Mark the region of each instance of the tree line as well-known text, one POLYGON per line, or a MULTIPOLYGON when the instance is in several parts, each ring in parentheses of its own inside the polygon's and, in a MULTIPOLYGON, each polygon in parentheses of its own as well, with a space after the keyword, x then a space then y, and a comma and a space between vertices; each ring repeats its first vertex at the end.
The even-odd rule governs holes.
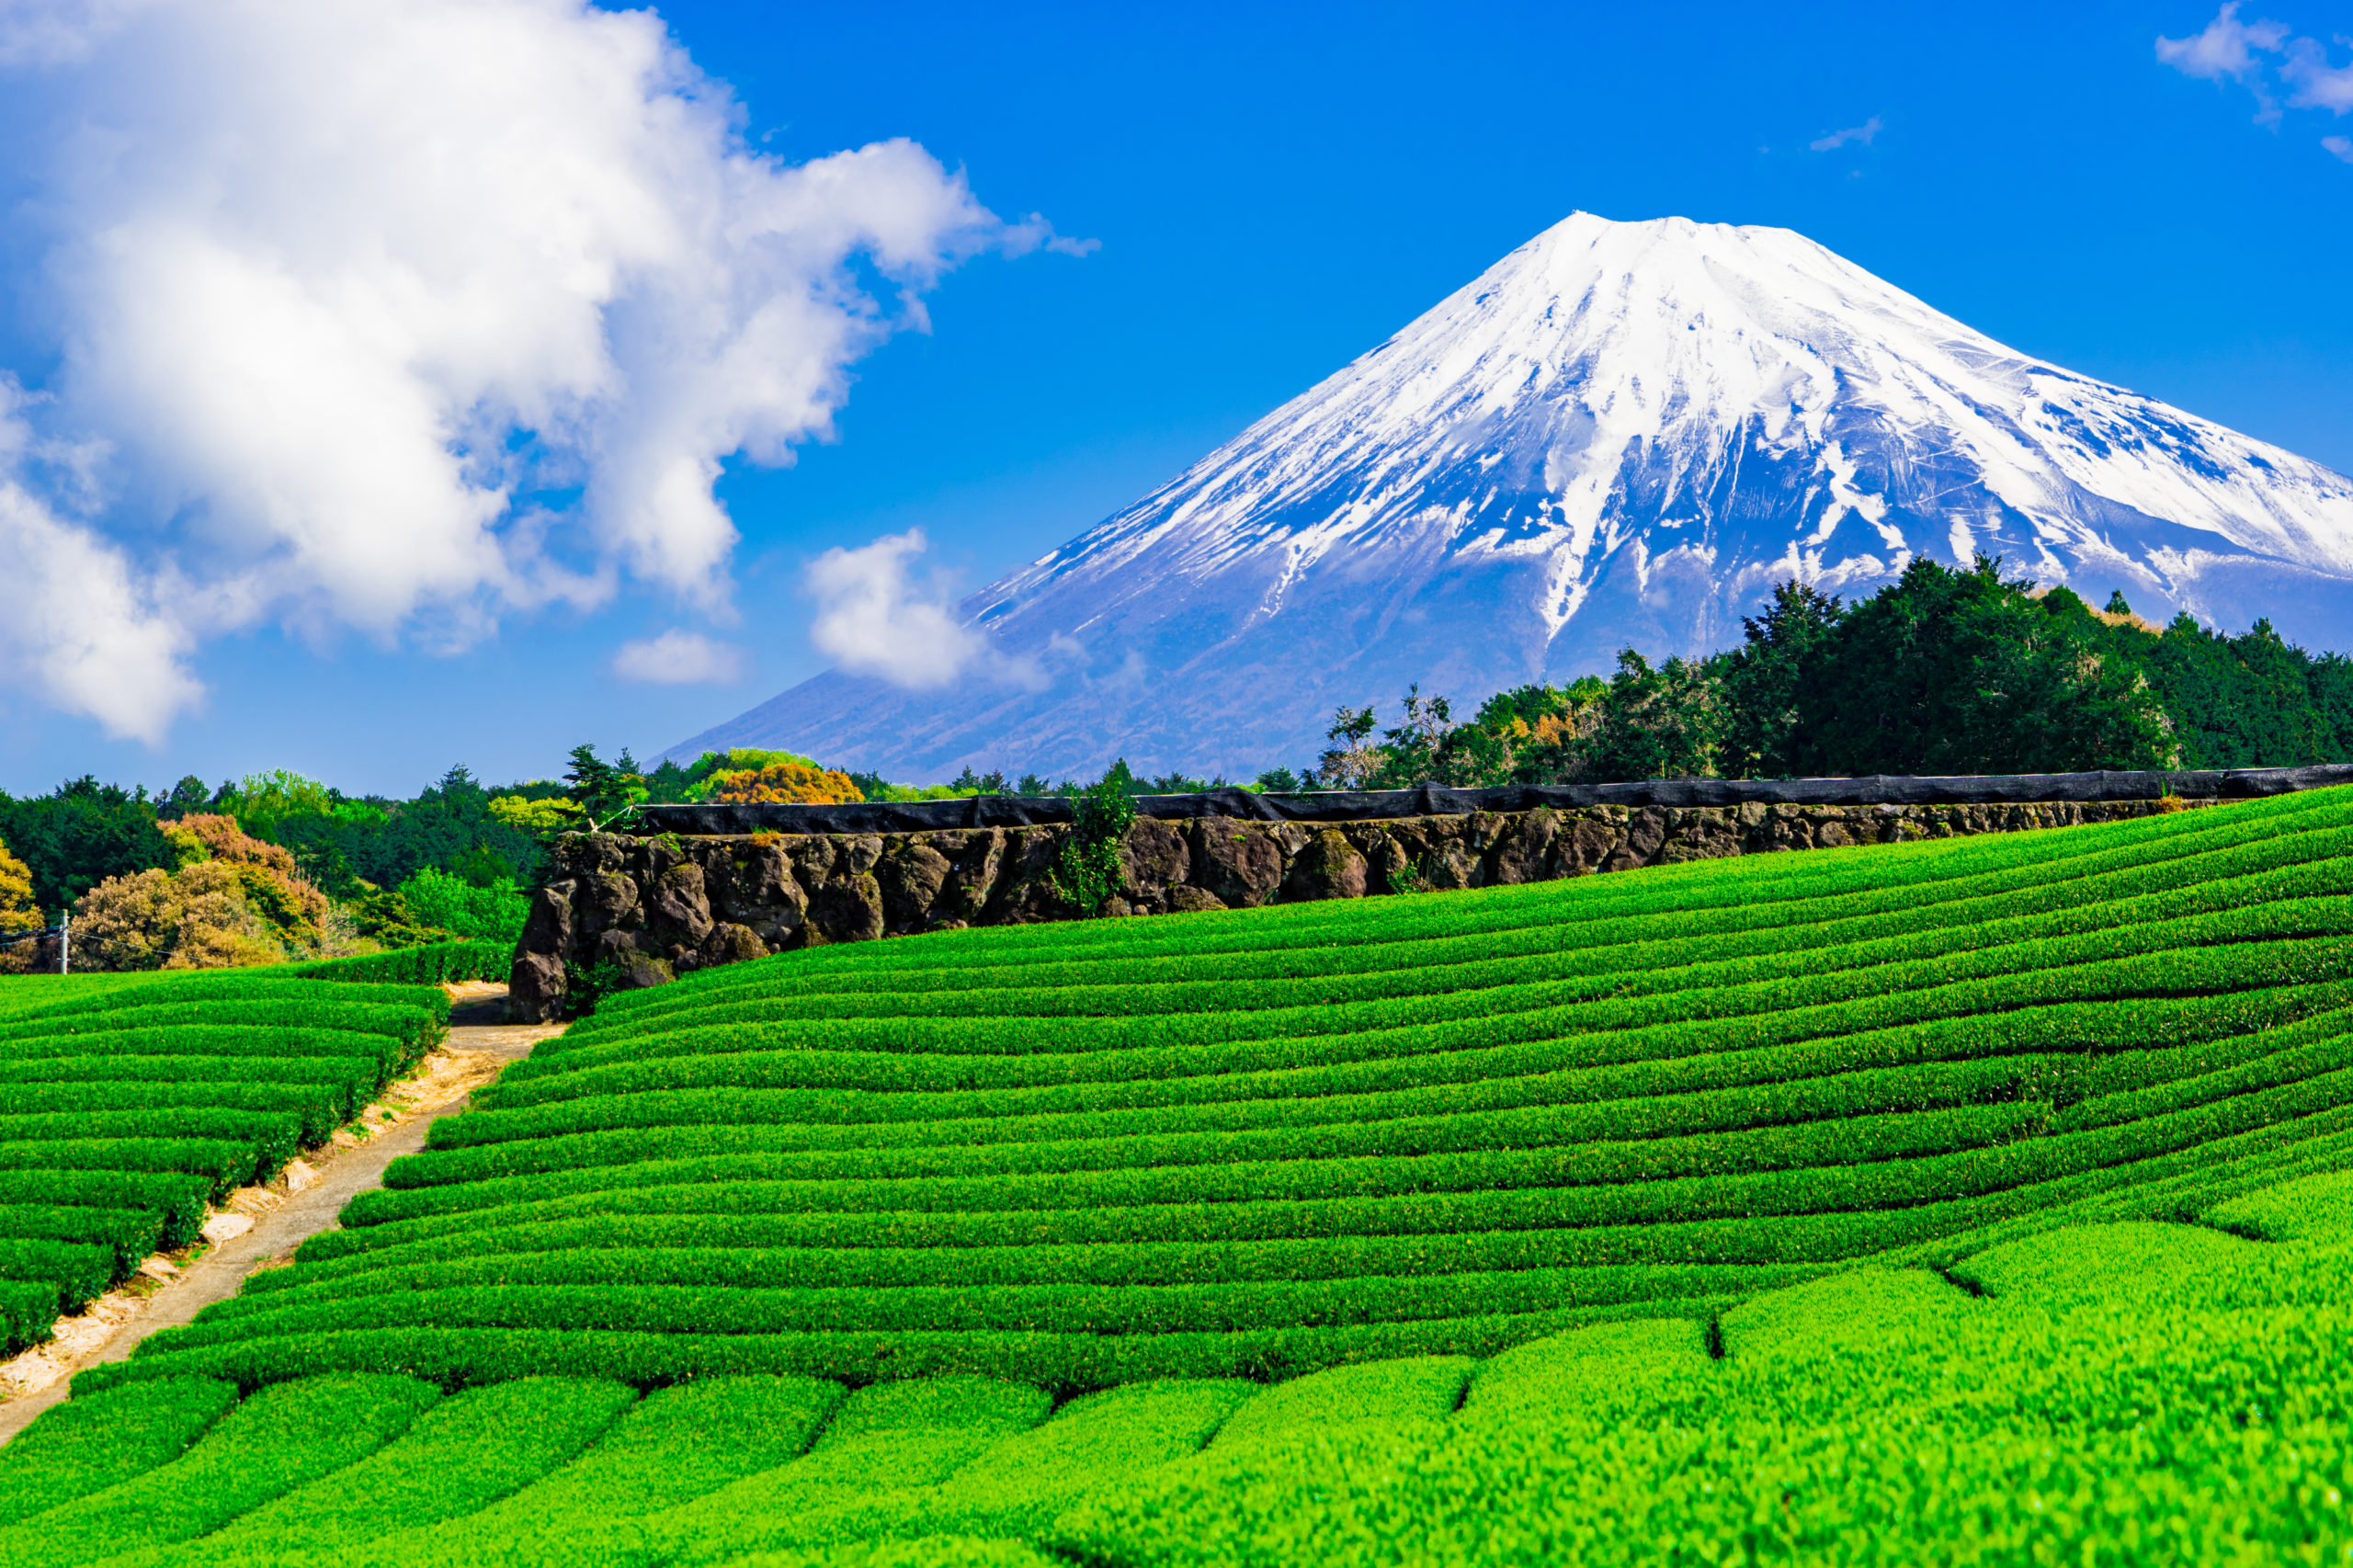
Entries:
MULTIPOLYGON (((183 852, 165 833, 170 824, 188 817, 212 815, 233 818, 252 838, 286 848, 305 878, 336 899, 352 897, 369 888, 397 888, 428 869, 484 887, 529 883, 540 861, 539 843, 493 812, 494 795, 460 765, 411 800, 350 795, 280 769, 211 788, 191 776, 164 791, 102 782, 91 776, 67 781, 45 795, 14 797, 0 791, 0 839, 28 869, 32 902, 54 915, 108 879, 151 869, 174 869, 183 852)), ((562 786, 506 786, 505 791, 558 791, 562 786)))
MULTIPOLYGON (((1779 585, 1736 647, 1706 658, 1653 660, 1627 648, 1613 675, 1504 690, 1458 720, 1448 699, 1411 689, 1387 728, 1372 706, 1338 710, 1321 756, 1302 768, 1271 767, 1245 787, 1271 790, 1619 781, 1651 778, 1966 774, 2274 766, 2353 759, 2353 659, 2296 648, 2262 619, 2238 636, 2209 631, 2185 613, 2160 629, 2136 615, 2120 593, 2097 610, 2071 591, 2004 576, 2000 561, 1981 557, 1968 569, 1915 560, 1895 583, 1851 605, 1795 581, 1779 585)), ((185 868, 191 851, 176 823, 215 816, 290 857, 294 872, 349 915, 361 937, 395 943, 460 924, 455 904, 472 890, 506 903, 537 880, 547 837, 620 820, 641 803, 699 800, 917 800, 983 793, 1082 794, 1080 781, 972 771, 945 785, 912 786, 827 768, 791 754, 741 749, 642 770, 626 750, 609 764, 583 745, 562 778, 487 788, 460 766, 410 800, 354 796, 280 770, 211 788, 193 777, 160 792, 76 778, 42 796, 0 797, 0 936, 51 919, 110 879, 185 868)), ((1139 777, 1120 761, 1094 790, 1177 794, 1226 783, 1181 772, 1139 777)))
POLYGON ((1744 642, 1710 658, 1651 660, 1629 647, 1610 677, 1525 686, 1490 697, 1468 720, 1456 720, 1447 699, 1408 690, 1397 724, 1381 731, 1373 708, 1340 708, 1313 765, 1259 775, 1265 789, 1404 789, 1427 779, 1457 787, 1629 780, 1667 777, 1776 778, 2009 773, 2281 766, 2353 759, 2353 661, 2290 645, 2265 619, 2236 637, 2209 631, 2185 612, 2161 629, 2136 616, 2120 592, 2097 611, 2072 591, 2005 577, 1999 559, 1981 557, 1968 569, 1915 560, 1894 584, 1851 606, 1798 581, 1780 585, 1760 615, 1744 619, 1744 642))

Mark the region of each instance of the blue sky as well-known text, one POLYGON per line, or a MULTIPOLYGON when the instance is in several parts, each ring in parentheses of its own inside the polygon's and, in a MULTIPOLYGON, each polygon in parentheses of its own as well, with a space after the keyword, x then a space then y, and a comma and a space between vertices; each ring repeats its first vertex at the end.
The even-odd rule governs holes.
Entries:
MULTIPOLYGON (((698 67, 733 90, 751 146, 793 163, 892 137, 913 138, 1006 221, 1035 212, 1093 252, 973 255, 928 288, 928 332, 902 332, 858 359, 831 440, 800 442, 790 467, 730 460, 717 493, 742 535, 731 562, 735 619, 628 575, 599 608, 507 608, 460 653, 435 629, 381 638, 318 616, 263 615, 197 642, 187 664, 206 692, 153 746, 42 705, 22 679, 0 700, 0 789, 35 790, 83 771, 153 783, 288 766, 355 790, 410 793, 456 760, 494 778, 551 773, 577 740, 650 754, 816 672, 800 572, 813 555, 920 525, 937 567, 970 587, 1088 527, 1384 336, 1525 239, 1578 208, 1625 220, 1667 215, 1794 228, 1998 339, 2353 472, 2353 169, 2323 141, 2353 133, 2353 114, 2292 104, 2276 48, 2242 78, 2199 79, 2159 61, 2154 40, 2206 28, 2212 6, 1618 8, 1389 5, 1340 7, 786 6, 688 3, 661 12, 698 67), (617 645, 679 627, 745 650, 741 676, 728 684, 633 686, 608 673, 617 645)), ((2238 17, 2319 41, 2321 69, 2344 66, 2353 10, 2267 1, 2238 17)), ((53 362, 21 313, 0 346, 30 392, 53 362)), ((0 255, 21 281, 29 265, 19 217, 0 255)))

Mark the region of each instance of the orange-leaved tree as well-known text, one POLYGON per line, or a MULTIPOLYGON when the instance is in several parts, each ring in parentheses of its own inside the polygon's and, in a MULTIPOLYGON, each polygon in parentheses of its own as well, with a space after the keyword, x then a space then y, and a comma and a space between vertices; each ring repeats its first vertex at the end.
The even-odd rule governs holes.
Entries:
POLYGON ((110 879, 89 891, 76 905, 75 950, 93 968, 121 970, 204 968, 278 962, 332 950, 344 941, 329 900, 301 874, 289 850, 249 836, 227 815, 198 814, 165 824, 164 833, 178 853, 178 866, 174 870, 153 869, 110 879))
POLYGON ((204 859, 233 866, 248 903, 292 950, 314 949, 321 945, 331 905, 325 895, 303 876, 291 853, 282 846, 257 839, 244 832, 233 816, 197 813, 165 827, 165 836, 182 846, 183 864, 204 859))
POLYGON ((793 762, 779 762, 759 768, 717 773, 711 799, 720 803, 801 803, 819 804, 854 802, 864 799, 863 791, 844 773, 793 762))

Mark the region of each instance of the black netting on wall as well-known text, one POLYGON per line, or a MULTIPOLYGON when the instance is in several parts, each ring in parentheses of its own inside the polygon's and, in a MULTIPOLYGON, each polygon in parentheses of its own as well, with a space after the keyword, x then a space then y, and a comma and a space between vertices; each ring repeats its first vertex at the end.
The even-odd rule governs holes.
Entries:
MULTIPOLYGON (((1409 790, 1324 791, 1276 795, 1233 789, 1193 794, 1136 797, 1138 814, 1163 819, 1225 817, 1325 822, 1597 806, 1734 806, 1750 803, 1826 806, 1984 804, 2156 799, 2167 794, 2198 801, 2267 796, 2353 782, 2353 765, 2320 765, 2299 767, 2201 771, 2120 771, 2008 776, 1907 777, 1886 776, 1787 780, 1661 779, 1611 784, 1457 790, 1427 784, 1409 790)), ((1066 824, 1073 819, 1073 802, 1068 798, 990 795, 950 801, 805 805, 665 805, 644 807, 632 832, 701 835, 774 831, 795 834, 856 834, 1066 824)))

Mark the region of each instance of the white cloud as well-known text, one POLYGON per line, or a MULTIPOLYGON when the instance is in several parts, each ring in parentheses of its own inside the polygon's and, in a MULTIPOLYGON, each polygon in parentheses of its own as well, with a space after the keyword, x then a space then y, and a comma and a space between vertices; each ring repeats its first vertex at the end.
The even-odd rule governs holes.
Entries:
POLYGON ((12 383, 0 380, 0 570, 6 571, 7 613, 0 616, 0 666, 28 696, 96 718, 110 735, 159 742, 174 713, 197 700, 201 692, 180 665, 190 640, 177 620, 160 607, 118 548, 60 513, 20 481, 28 471, 61 461, 73 468, 88 454, 43 451, 21 415, 22 401, 12 383))
POLYGON ((874 676, 908 688, 927 689, 948 685, 968 670, 995 663, 984 638, 961 623, 941 585, 920 586, 911 580, 907 563, 927 548, 920 528, 881 538, 857 550, 831 549, 805 568, 805 586, 819 606, 810 634, 815 646, 848 673, 874 676))
POLYGON ((1023 255, 1035 248, 1075 257, 1084 257, 1100 249, 1101 242, 1094 238, 1079 239, 1060 235, 1041 214, 1032 212, 1019 223, 1007 227, 1003 247, 1007 255, 1023 255))
MULTIPOLYGON (((2353 110, 2353 64, 2332 66, 2327 47, 2312 37, 2291 37, 2288 25, 2266 19, 2245 24, 2237 21, 2238 0, 2231 0, 2201 33, 2181 40, 2161 37, 2156 41, 2157 59, 2187 74, 2220 82, 2235 81, 2247 85, 2257 101, 2256 123, 2277 127, 2285 115, 2277 89, 2287 88, 2286 108, 2326 109, 2338 117, 2353 110), (2279 55, 2276 83, 2262 55, 2279 55)), ((2323 138, 2323 145, 2334 153, 2336 139, 2323 138)), ((2337 44, 2353 44, 2353 38, 2336 35, 2337 44)))
MULTIPOLYGON (((2311 38, 2297 39, 2279 74, 2295 89, 2289 101, 2290 107, 2325 108, 2340 116, 2353 109, 2353 62, 2340 68, 2329 65, 2325 48, 2311 38)), ((2339 35, 2337 42, 2353 42, 2339 35)))
POLYGON ((0 0, 0 64, 53 64, 85 57, 96 44, 109 36, 150 0, 0 0))
POLYGON ((614 674, 623 679, 640 683, 681 685, 730 684, 741 678, 744 665, 743 649, 675 628, 654 638, 629 641, 618 649, 610 664, 614 674))
POLYGON ((1813 141, 1808 144, 1814 152, 1830 152, 1852 142, 1869 146, 1883 128, 1881 117, 1874 116, 1861 125, 1842 130, 1813 141))
POLYGON ((731 95, 695 68, 652 12, 602 12, 583 0, 0 0, 0 94, 13 135, 0 136, 0 174, 18 187, 8 254, 34 259, 1 280, 55 336, 27 352, 49 374, 30 418, 39 440, 96 454, 80 493, 100 503, 67 523, 22 467, 8 471, 14 517, 35 506, 62 535, 14 524, 0 538, 0 569, 55 597, 0 637, 17 667, 72 656, 76 596, 110 605, 138 654, 112 675, 140 696, 52 680, 51 700, 147 735, 198 695, 185 662, 200 638, 271 619, 320 638, 351 627, 380 640, 461 647, 514 608, 609 599, 627 577, 723 611, 735 529, 711 488, 728 457, 789 464, 796 443, 830 437, 852 363, 894 331, 927 325, 919 295, 959 262, 983 252, 1086 251, 1037 217, 1006 225, 919 145, 893 140, 793 165, 746 148, 731 95))
POLYGON ((2321 139, 2321 145, 2335 157, 2348 164, 2353 164, 2353 140, 2342 135, 2331 135, 2321 139))
POLYGON ((2237 18, 2242 0, 2229 0, 2201 32, 2181 40, 2160 36, 2155 41, 2156 59, 2186 74, 2208 80, 2243 80, 2261 67, 2256 51, 2278 52, 2290 31, 2285 24, 2267 19, 2242 24, 2237 18))

